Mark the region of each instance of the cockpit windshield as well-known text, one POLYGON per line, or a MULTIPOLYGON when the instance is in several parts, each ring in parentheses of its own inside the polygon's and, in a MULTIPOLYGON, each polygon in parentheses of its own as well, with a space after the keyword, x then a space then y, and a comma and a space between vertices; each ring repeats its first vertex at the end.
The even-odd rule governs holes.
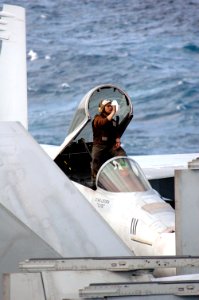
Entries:
POLYGON ((101 188, 107 191, 114 192, 143 192, 152 189, 150 185, 144 174, 139 166, 134 160, 127 157, 114 157, 109 160, 102 165, 98 173, 96 180, 96 185, 101 188))

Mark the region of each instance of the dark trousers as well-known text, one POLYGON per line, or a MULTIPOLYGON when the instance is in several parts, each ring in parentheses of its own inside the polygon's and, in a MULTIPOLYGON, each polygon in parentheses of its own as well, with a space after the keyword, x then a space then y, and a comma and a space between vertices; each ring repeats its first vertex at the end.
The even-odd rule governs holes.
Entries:
POLYGON ((95 179, 98 171, 103 163, 109 159, 116 156, 125 156, 127 155, 123 148, 121 147, 120 147, 116 149, 115 146, 107 146, 106 144, 104 145, 99 144, 97 145, 94 144, 92 150, 92 161, 91 166, 92 174, 91 174, 93 179, 95 179))

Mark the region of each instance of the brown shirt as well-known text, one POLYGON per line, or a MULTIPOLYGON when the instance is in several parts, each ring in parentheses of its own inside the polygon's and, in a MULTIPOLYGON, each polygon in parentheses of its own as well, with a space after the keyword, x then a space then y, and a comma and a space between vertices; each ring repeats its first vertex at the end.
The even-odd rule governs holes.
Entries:
POLYGON ((115 144, 116 140, 116 138, 120 137, 117 131, 117 124, 115 120, 113 119, 110 121, 107 119, 106 114, 102 113, 100 115, 96 115, 92 123, 93 129, 93 144, 106 144, 111 146, 115 144))

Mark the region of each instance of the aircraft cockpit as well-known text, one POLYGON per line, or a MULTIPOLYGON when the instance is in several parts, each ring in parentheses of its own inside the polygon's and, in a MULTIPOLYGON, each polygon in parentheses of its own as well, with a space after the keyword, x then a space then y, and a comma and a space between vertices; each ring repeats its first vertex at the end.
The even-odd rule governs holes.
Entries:
POLYGON ((96 180, 96 186, 110 192, 144 192, 152 188, 150 185, 144 174, 139 166, 133 159, 127 157, 119 156, 110 159, 102 165, 98 173, 96 180))
POLYGON ((116 115, 118 128, 119 129, 121 137, 131 120, 133 116, 133 110, 132 103, 127 93, 116 86, 111 84, 98 86, 88 92, 83 98, 77 108, 66 138, 62 145, 61 145, 57 154, 54 160, 55 162, 66 175, 72 180, 89 187, 89 180, 91 183, 91 156, 93 139, 92 130, 92 121, 94 117, 98 112, 98 106, 100 101, 104 99, 116 100, 119 108, 116 115))

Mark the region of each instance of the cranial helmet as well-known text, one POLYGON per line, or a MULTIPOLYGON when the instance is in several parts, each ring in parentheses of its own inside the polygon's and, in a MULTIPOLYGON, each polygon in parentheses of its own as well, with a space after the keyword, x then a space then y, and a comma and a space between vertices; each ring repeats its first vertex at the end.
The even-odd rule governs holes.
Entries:
POLYGON ((100 113, 103 112, 104 109, 106 105, 112 102, 111 100, 105 99, 100 101, 98 109, 100 113))

